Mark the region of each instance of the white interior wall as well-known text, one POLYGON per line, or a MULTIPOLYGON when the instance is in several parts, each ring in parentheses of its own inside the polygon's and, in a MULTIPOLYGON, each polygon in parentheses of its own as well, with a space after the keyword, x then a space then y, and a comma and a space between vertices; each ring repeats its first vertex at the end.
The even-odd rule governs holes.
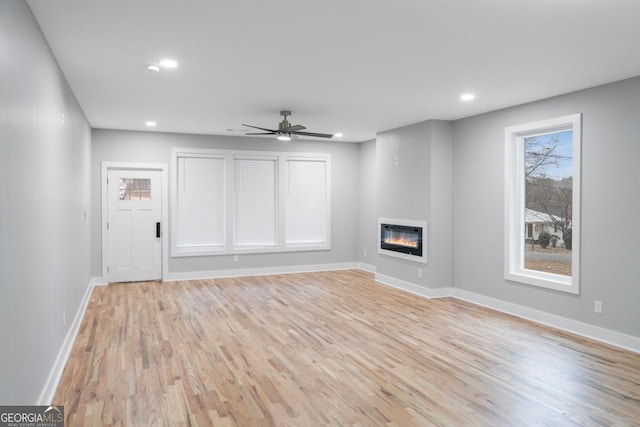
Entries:
POLYGON ((376 139, 359 144, 360 152, 359 162, 360 166, 358 210, 358 243, 356 246, 357 258, 364 268, 374 271, 378 263, 378 255, 377 251, 378 245, 377 226, 378 228, 377 205, 376 157, 376 139))
POLYGON ((640 191, 638 187, 638 171, 640 123, 640 77, 631 79, 453 122, 454 206, 454 283, 457 288, 630 335, 640 338, 640 229, 635 226, 640 210, 640 191), (566 115, 582 112, 582 204, 581 287, 580 294, 576 295, 505 281, 503 275, 504 251, 504 135, 505 127, 566 115), (603 314, 594 313, 594 300, 603 301, 603 314))
MULTIPOLYGON (((229 255, 182 257, 169 257, 168 273, 202 274, 241 270, 263 271, 276 267, 285 267, 356 263, 356 245, 358 232, 357 217, 358 184, 360 169, 358 144, 329 141, 295 141, 284 143, 273 139, 263 138, 234 137, 125 131, 94 129, 92 135, 92 208, 94 212, 101 212, 100 199, 100 174, 102 162, 130 162, 171 164, 171 151, 172 147, 260 151, 315 152, 331 154, 332 185, 331 192, 331 249, 327 250, 240 255, 237 262, 229 255)), ((100 276, 102 269, 102 248, 101 225, 97 218, 92 227, 92 274, 100 276)))
POLYGON ((376 211, 367 213, 360 221, 369 223, 373 219, 369 216, 397 219, 427 221, 427 236, 426 241, 427 265, 380 254, 377 259, 376 272, 381 275, 426 288, 452 287, 452 203, 451 199, 452 169, 451 123, 431 120, 395 129, 389 130, 378 134, 376 142, 376 160, 375 171, 376 193, 376 211))
POLYGON ((65 341, 90 281, 90 128, 25 1, 1 1, 0 6, 0 357, 0 404, 32 404, 38 401, 65 341))

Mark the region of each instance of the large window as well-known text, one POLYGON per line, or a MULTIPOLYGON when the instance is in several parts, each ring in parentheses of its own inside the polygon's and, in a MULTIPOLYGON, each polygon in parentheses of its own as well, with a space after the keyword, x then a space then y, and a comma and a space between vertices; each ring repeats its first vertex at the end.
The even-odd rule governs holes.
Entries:
POLYGON ((172 256, 211 255, 321 249, 330 249, 330 158, 328 154, 308 153, 301 154, 187 149, 174 149, 172 242, 172 256))
POLYGON ((506 217, 505 278, 509 280, 579 294, 580 204, 580 161, 581 117, 577 114, 558 118, 506 128, 506 188, 505 211, 506 217))

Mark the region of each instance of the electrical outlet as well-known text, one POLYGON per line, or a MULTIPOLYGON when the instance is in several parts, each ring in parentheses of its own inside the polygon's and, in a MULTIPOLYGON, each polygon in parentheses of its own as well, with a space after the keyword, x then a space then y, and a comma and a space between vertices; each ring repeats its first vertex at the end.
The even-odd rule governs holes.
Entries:
POLYGON ((602 314, 603 312, 603 305, 602 301, 597 301, 597 299, 594 303, 594 312, 598 314, 602 314))
POLYGON ((238 262, 239 258, 239 257, 238 255, 234 255, 233 257, 233 261, 236 262, 238 262))
POLYGON ((421 278, 423 277, 423 270, 422 268, 418 268, 418 277, 421 278))
POLYGON ((394 160, 394 166, 399 166, 400 164, 400 159, 399 157, 395 157, 394 160))
POLYGON ((365 249, 363 253, 364 253, 364 257, 367 257, 367 250, 365 249))

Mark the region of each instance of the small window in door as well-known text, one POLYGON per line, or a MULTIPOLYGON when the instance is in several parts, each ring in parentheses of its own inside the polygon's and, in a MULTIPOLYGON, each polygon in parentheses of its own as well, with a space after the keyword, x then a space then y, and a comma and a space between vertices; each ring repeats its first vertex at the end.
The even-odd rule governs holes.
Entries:
POLYGON ((151 196, 150 179, 120 178, 119 196, 119 200, 150 200, 151 196))

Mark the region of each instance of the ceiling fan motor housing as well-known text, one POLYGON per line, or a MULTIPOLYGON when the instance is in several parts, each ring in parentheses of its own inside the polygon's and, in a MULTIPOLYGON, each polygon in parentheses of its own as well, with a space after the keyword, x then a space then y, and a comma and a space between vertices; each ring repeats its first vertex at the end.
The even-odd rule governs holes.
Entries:
POLYGON ((279 123, 279 130, 285 129, 291 127, 291 124, 288 122, 287 117, 291 115, 291 111, 286 110, 282 110, 279 114, 285 118, 279 123))

